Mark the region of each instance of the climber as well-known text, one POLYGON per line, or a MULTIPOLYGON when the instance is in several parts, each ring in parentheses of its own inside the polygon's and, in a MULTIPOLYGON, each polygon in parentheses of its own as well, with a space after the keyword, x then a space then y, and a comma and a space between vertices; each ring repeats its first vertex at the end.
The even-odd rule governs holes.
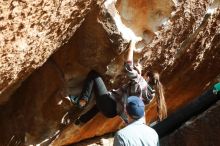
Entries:
POLYGON ((133 50, 134 52, 136 42, 132 40, 129 46, 128 53, 124 67, 128 77, 129 77, 130 81, 128 84, 121 86, 118 90, 111 89, 113 90, 108 91, 100 75, 95 71, 90 71, 86 79, 82 90, 80 96, 69 95, 70 100, 74 103, 76 103, 79 107, 83 109, 89 102, 94 88, 96 99, 95 97, 96 103, 94 107, 83 115, 76 119, 75 124, 85 123, 95 116, 99 111, 109 118, 116 117, 114 116, 119 115, 127 124, 127 117, 124 111, 124 106, 127 101, 127 97, 133 95, 137 96, 141 98, 145 104, 149 104, 152 100, 156 92, 157 101, 158 113, 160 121, 167 116, 166 104, 163 93, 162 85, 159 80, 159 74, 154 74, 150 72, 146 73, 146 81, 141 75, 141 65, 134 67, 133 62, 133 50), (156 91, 152 89, 152 87, 155 87, 156 91))
POLYGON ((156 131, 152 128, 146 125, 145 118, 145 106, 143 102, 139 97, 135 96, 131 96, 126 99, 128 100, 125 109, 128 116, 129 122, 129 124, 125 127, 117 132, 116 133, 114 137, 114 141, 113 146, 159 146, 159 137, 156 131))

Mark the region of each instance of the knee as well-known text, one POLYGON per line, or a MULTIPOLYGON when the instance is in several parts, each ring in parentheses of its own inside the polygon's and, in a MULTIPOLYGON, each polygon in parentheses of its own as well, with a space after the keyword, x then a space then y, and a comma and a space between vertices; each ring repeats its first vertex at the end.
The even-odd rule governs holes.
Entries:
POLYGON ((92 78, 99 77, 100 77, 100 75, 97 71, 93 70, 92 69, 89 73, 89 76, 94 77, 92 78))

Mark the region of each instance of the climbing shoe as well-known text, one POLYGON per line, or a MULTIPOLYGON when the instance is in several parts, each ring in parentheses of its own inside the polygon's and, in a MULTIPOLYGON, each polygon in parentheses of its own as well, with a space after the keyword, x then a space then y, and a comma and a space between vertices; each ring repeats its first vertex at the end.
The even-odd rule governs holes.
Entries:
POLYGON ((77 105, 81 108, 83 108, 87 105, 88 101, 88 100, 84 98, 80 98, 82 99, 79 99, 77 105))
POLYGON ((73 95, 70 95, 68 96, 70 100, 73 104, 77 104, 79 99, 78 97, 73 95))

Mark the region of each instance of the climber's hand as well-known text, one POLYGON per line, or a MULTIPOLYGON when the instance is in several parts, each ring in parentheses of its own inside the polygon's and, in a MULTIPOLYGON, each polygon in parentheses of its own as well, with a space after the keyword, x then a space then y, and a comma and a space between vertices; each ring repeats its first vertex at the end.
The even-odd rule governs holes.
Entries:
POLYGON ((134 52, 137 53, 141 53, 144 48, 146 45, 144 40, 143 39, 141 40, 137 42, 136 41, 134 52))
POLYGON ((144 41, 141 37, 137 37, 133 39, 132 39, 130 43, 131 47, 130 45, 130 48, 133 49, 134 52, 139 53, 141 52, 144 47, 145 46, 144 41))

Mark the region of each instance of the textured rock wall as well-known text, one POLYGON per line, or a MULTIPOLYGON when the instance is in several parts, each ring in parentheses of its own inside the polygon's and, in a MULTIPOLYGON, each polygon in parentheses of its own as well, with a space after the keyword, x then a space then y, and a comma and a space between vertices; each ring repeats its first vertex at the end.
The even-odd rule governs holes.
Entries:
MULTIPOLYGON (((210 86, 214 82, 219 78, 219 52, 220 54, 219 43, 215 40, 218 40, 219 28, 219 10, 216 8, 213 14, 206 14, 213 1, 184 1, 176 3, 176 8, 169 21, 164 23, 160 31, 156 31, 154 40, 144 48, 141 61, 147 69, 151 69, 155 71, 161 72, 162 81, 165 86, 166 98, 170 113, 183 106, 210 86)), ((156 117, 155 105, 153 104, 148 107, 147 118, 148 123, 154 121, 156 117)), ((71 130, 67 128, 55 141, 54 144, 62 144, 58 142, 68 141, 67 136, 71 130)), ((85 130, 91 126, 86 126, 76 130, 77 129, 72 128, 71 136, 74 132, 81 133, 90 133, 85 130)), ((120 76, 114 73, 113 79, 116 78, 119 80, 114 80, 114 84, 120 84, 120 76)), ((77 141, 81 138, 72 136, 72 141, 77 141)), ((99 121, 98 116, 97 119, 88 124, 95 125, 95 121, 99 121)))
POLYGON ((60 1, 59 0, 53 1, 35 0, 37 1, 27 1, 12 0, 8 1, 1 1, 0 4, 0 79, 0 103, 7 101, 12 92, 16 89, 23 80, 27 78, 29 74, 38 67, 42 65, 55 50, 63 44, 70 38, 80 25, 84 19, 85 15, 89 12, 93 5, 94 1, 90 0, 82 1, 72 1, 68 0, 60 1))
MULTIPOLYGON (((183 1, 178 3, 176 10, 172 14, 172 16, 168 22, 164 25, 162 27, 155 38, 150 44, 146 46, 144 56, 143 54, 142 61, 146 67, 161 72, 162 81, 165 86, 167 104, 171 107, 168 108, 170 112, 174 111, 176 108, 184 105, 205 90, 219 79, 220 71, 219 73, 220 67, 218 64, 220 63, 220 44, 218 43, 219 37, 219 18, 220 14, 218 1, 213 4, 213 1, 204 1, 197 0, 193 1, 183 1), (207 13, 212 11, 214 13, 207 13)), ((155 113, 149 113, 150 117, 155 113)))
MULTIPOLYGON (((76 108, 71 110, 72 104, 65 98, 68 93, 77 94, 81 91, 81 84, 89 70, 93 68, 102 73, 106 71, 108 65, 116 54, 121 52, 123 48, 123 40, 120 35, 108 13, 97 4, 93 4, 93 8, 87 15, 84 22, 67 44, 62 46, 41 68, 36 71, 26 80, 22 84, 12 96, 12 99, 3 106, 1 114, 2 120, 0 126, 3 132, 0 136, 1 142, 4 145, 9 143, 12 144, 19 143, 28 145, 40 143, 46 145, 51 142, 56 134, 63 129, 63 126, 68 123, 68 120, 74 120, 79 112, 76 108), (69 116, 66 112, 70 110, 74 112, 69 116), (65 116, 68 118, 63 118, 65 116)), ((107 127, 104 123, 101 129, 96 132, 100 135, 106 131, 113 131, 116 130, 117 124, 111 125, 111 121, 108 121, 107 127)), ((94 130, 89 131, 88 135, 77 135, 83 139, 95 134, 94 130)), ((77 137, 75 132, 71 137, 67 137, 69 144, 71 141, 73 136, 77 137)), ((101 116, 100 122, 105 123, 105 119, 101 116)))
MULTIPOLYGON (((77 94, 81 91, 81 84, 87 73, 90 69, 95 69, 104 75, 104 73, 114 77, 105 78, 113 80, 121 73, 120 69, 123 63, 123 53, 126 43, 123 39, 120 32, 114 22, 114 20, 105 7, 101 5, 92 4, 91 9, 84 22, 67 44, 62 46, 41 68, 36 71, 26 80, 22 84, 11 97, 12 97, 10 101, 2 107, 1 118, 1 127, 2 131, 1 138, 1 144, 12 144, 19 143, 27 145, 41 143, 42 145, 46 145, 54 139, 56 135, 63 131, 64 134, 61 134, 54 143, 54 145, 60 145, 74 142, 97 135, 101 135, 107 132, 114 131, 122 124, 120 119, 117 117, 114 119, 106 119, 100 114, 81 129, 71 125, 63 130, 64 126, 75 119, 80 112, 75 108, 71 109, 72 106, 69 101, 65 98, 68 93, 77 94), (67 111, 71 111, 71 114, 67 114, 67 111), (96 123, 100 120, 100 124, 96 123), (90 128, 95 126, 96 128, 90 128)), ((109 86, 117 86, 117 84, 111 85, 109 86)), ((28 74, 22 74, 25 76, 28 74)))
POLYGON ((117 9, 121 17, 123 23, 131 29, 132 29, 137 36, 141 36, 144 39, 145 43, 149 43, 154 35, 155 35, 154 32, 156 32, 163 22, 167 20, 170 15, 172 11, 173 2, 171 1, 163 0, 159 1, 151 0, 140 0, 135 2, 131 0, 118 0, 116 4, 117 9))
MULTIPOLYGON (((9 144, 14 145, 18 143, 22 145, 36 144, 47 145, 52 142, 52 145, 63 145, 73 143, 91 137, 114 131, 123 125, 121 120, 117 117, 113 119, 107 119, 99 114, 86 124, 80 128, 70 123, 82 112, 69 103, 66 97, 68 93, 76 95, 80 92, 82 83, 86 75, 90 69, 94 69, 98 71, 103 75, 108 87, 118 87, 124 79, 121 75, 121 67, 123 63, 124 50, 127 43, 123 37, 123 33, 114 21, 116 15, 111 15, 111 9, 106 9, 105 4, 98 5, 92 1, 84 1, 86 5, 81 4, 81 2, 72 2, 79 7, 86 7, 79 11, 83 13, 82 17, 76 17, 79 9, 72 13, 73 8, 68 2, 67 7, 58 8, 69 12, 73 19, 69 21, 59 21, 64 23, 60 23, 42 28, 49 28, 50 32, 48 36, 58 34, 52 26, 58 29, 63 28, 58 35, 49 41, 38 39, 34 39, 34 43, 41 43, 40 47, 33 47, 28 45, 35 53, 30 54, 30 56, 26 55, 24 61, 21 57, 15 58, 14 63, 3 61, 10 54, 5 51, 8 48, 1 49, 4 53, 1 58, 3 60, 1 65, 11 69, 1 71, 2 82, 1 87, 5 87, 1 95, 2 101, 9 97, 15 87, 13 83, 19 83, 25 79, 34 69, 44 63, 44 65, 33 73, 21 85, 13 94, 10 101, 0 107, 0 127, 2 132, 0 135, 0 142, 2 145, 9 144), (78 28, 76 32, 66 45, 62 45, 72 34, 78 28), (40 58, 37 62, 27 57, 36 57, 40 58), (25 62, 24 67, 18 63, 19 59, 25 62), (48 46, 52 51, 46 53, 47 49, 41 46, 48 46), (58 51, 52 55, 45 64, 44 61, 56 50, 58 51), (14 76, 13 80, 8 81, 10 75, 14 76), (85 20, 79 28, 80 23, 84 18, 85 20), (14 71, 14 66, 18 66, 15 72, 14 71), (28 60, 32 60, 32 65, 28 60), (50 48, 47 43, 51 44, 50 48)), ((164 21, 172 7, 164 7, 165 4, 170 4, 170 1, 149 1, 150 6, 143 0, 138 1, 134 4, 122 0, 117 2, 116 7, 118 11, 117 13, 122 16, 122 20, 128 27, 133 29, 137 36, 143 37, 145 47, 141 54, 134 54, 137 60, 139 56, 147 69, 152 69, 161 73, 162 81, 165 86, 166 98, 168 105, 169 113, 184 105, 198 95, 213 83, 219 75, 219 60, 220 52, 218 40, 219 40, 219 10, 215 10, 212 15, 205 15, 212 1, 193 0, 175 1, 174 11, 169 21, 164 21), (129 11, 142 15, 136 17, 129 11), (163 23, 163 27, 158 27, 160 21, 163 23), (161 30, 156 32, 157 27, 161 30), (131 15, 123 15, 127 13, 131 15), (151 18, 155 15, 155 19, 151 18)), ((147 118, 148 122, 154 121, 156 117, 155 111, 155 104, 151 104, 148 108, 147 118)), ((37 37, 42 33, 36 33, 37 37)), ((36 22, 41 21, 41 19, 37 19, 36 22)), ((6 34, 11 31, 5 31, 6 34)), ((44 4, 43 0, 40 4, 44 4)))
POLYGON ((220 128, 219 121, 220 117, 219 113, 220 109, 220 102, 216 102, 218 103, 207 110, 207 111, 195 118, 188 121, 182 126, 177 130, 171 134, 163 138, 160 142, 162 146, 190 146, 194 145, 194 146, 198 145, 203 146, 208 146, 212 145, 215 146, 219 145, 220 141, 219 136, 220 128))

